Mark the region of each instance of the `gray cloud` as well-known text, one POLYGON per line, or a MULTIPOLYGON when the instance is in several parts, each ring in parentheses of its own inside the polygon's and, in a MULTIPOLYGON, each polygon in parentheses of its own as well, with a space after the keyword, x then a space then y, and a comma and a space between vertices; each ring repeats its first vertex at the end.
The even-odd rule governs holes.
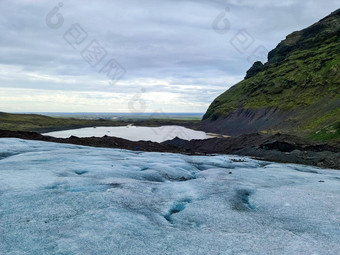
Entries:
MULTIPOLYGON (((147 93, 162 93, 166 95, 172 95, 180 101, 165 102, 163 111, 181 111, 185 100, 193 103, 191 111, 204 111, 208 103, 216 96, 241 79, 252 63, 247 59, 257 47, 262 46, 269 50, 276 46, 288 34, 312 24, 338 8, 338 0, 328 0, 327 5, 315 0, 300 1, 296 0, 279 1, 261 0, 257 1, 247 0, 212 1, 206 0, 169 0, 157 1, 153 0, 99 1, 80 0, 64 1, 59 13, 64 17, 64 24, 58 29, 50 29, 45 22, 45 17, 59 2, 36 0, 1 0, 0 5, 0 25, 1 33, 0 48, 0 93, 5 96, 10 90, 1 88, 24 89, 26 94, 30 91, 34 96, 34 90, 39 90, 40 97, 44 90, 48 95, 54 91, 64 91, 65 95, 83 92, 119 93, 124 100, 140 92, 141 88, 145 88, 145 95, 153 106, 152 97, 147 93), (94 38, 108 51, 108 56, 94 69, 80 57, 80 52, 94 38), (110 57, 116 59, 127 71, 122 81, 111 87, 106 76, 97 72, 110 57), (76 22, 89 34, 83 43, 74 50, 63 38, 63 34, 76 22), (249 49, 238 52, 230 42, 242 28, 255 40, 249 49), (217 16, 224 12, 230 25, 230 29, 224 34, 216 33, 211 26, 217 16)), ((32 109, 29 102, 24 106, 28 111, 32 109)), ((15 111, 13 104, 8 110, 15 111)), ((2 103, 3 111, 8 108, 2 103)), ((75 110, 70 103, 70 111, 75 110)), ((33 108, 39 111, 45 110, 33 108)), ((101 96, 96 99, 101 100, 101 96)))

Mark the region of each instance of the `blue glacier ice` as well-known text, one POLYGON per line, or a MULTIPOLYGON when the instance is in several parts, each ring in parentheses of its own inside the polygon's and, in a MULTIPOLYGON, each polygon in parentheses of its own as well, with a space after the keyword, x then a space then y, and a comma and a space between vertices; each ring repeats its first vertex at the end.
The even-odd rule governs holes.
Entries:
POLYGON ((206 156, 190 156, 177 154, 137 152, 115 149, 98 148, 15 139, 0 139, 0 254, 169 254, 315 254, 340 255, 340 171, 321 169, 309 166, 265 162, 242 157, 228 155, 206 156))

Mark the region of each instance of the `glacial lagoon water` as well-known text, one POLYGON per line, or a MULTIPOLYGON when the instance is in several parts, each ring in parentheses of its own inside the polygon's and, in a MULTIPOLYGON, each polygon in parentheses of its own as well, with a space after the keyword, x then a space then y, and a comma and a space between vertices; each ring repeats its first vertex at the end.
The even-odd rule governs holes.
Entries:
POLYGON ((206 139, 210 136, 203 132, 190 129, 180 126, 172 126, 150 127, 138 127, 130 125, 129 126, 107 127, 96 127, 84 128, 69 130, 53 132, 43 134, 59 138, 67 138, 71 136, 84 137, 102 137, 106 135, 111 136, 122 138, 133 141, 138 141, 142 140, 146 141, 161 142, 174 139, 176 137, 186 140, 199 139, 206 139))
POLYGON ((0 139, 0 254, 192 254, 326 254, 340 254, 340 171, 321 169, 309 166, 264 162, 247 158, 227 155, 209 156, 193 156, 165 153, 140 152, 117 149, 98 148, 15 139, 0 139))

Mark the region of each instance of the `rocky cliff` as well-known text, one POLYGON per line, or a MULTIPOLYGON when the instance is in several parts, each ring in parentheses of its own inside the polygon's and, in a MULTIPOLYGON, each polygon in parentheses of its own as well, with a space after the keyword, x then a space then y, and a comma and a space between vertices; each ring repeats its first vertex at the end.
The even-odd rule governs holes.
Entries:
POLYGON ((338 10, 306 29, 292 33, 268 54, 268 62, 264 64, 257 62, 250 68, 244 80, 234 86, 215 99, 204 116, 201 127, 204 131, 234 135, 238 135, 256 132, 269 133, 281 132, 302 134, 312 139, 321 140, 331 140, 340 139, 340 8, 338 10))

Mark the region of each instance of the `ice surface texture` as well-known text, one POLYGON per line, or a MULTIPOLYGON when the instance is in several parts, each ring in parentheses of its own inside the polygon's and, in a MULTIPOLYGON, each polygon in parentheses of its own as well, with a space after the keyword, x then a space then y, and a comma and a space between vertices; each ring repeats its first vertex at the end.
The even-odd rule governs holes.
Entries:
POLYGON ((340 172, 335 170, 322 170, 314 167, 271 163, 233 156, 190 156, 162 153, 144 153, 113 149, 96 148, 14 139, 0 139, 0 254, 309 254, 340 254, 340 172))

